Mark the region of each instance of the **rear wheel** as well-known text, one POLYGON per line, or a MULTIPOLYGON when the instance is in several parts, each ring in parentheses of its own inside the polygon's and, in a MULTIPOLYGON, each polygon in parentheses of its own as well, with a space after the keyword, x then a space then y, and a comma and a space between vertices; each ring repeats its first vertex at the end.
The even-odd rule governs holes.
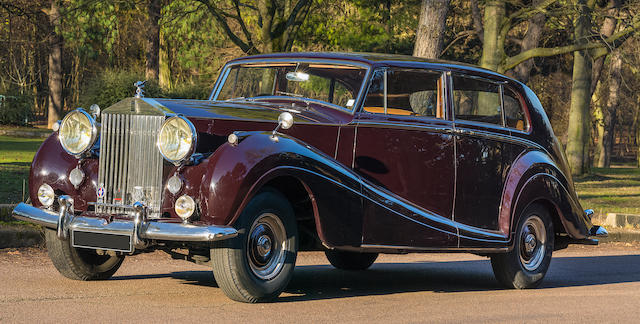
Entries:
POLYGON ((211 253, 214 276, 219 286, 229 298, 238 301, 251 303, 268 301, 277 297, 287 286, 293 274, 297 253, 297 227, 292 207, 286 198, 276 190, 266 189, 257 194, 247 205, 241 214, 236 224, 239 234, 236 238, 217 242, 211 253))
POLYGON ((552 220, 547 210, 541 205, 535 204, 528 207, 523 213, 518 223, 515 239, 515 244, 513 250, 504 254, 496 254, 491 257, 492 268, 496 277, 500 283, 509 288, 523 289, 537 287, 542 281, 548 269, 551 260, 554 242, 554 232, 552 220))
POLYGON ((324 252, 326 256, 329 261, 335 268, 345 270, 364 270, 370 267, 374 263, 378 256, 378 253, 364 253, 344 251, 332 250, 328 250, 324 252))
POLYGON ((60 240, 57 236, 56 231, 51 229, 45 229, 45 237, 48 254, 55 268, 65 277, 75 280, 102 280, 110 278, 120 268, 125 256, 99 255, 95 250, 76 248, 72 247, 69 240, 60 240))

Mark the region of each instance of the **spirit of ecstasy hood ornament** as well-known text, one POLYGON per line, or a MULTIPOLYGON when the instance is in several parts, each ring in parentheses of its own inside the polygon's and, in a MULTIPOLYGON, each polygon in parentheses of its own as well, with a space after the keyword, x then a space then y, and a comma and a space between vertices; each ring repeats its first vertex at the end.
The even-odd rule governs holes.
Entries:
POLYGON ((134 83, 134 85, 136 88, 135 97, 138 98, 143 98, 144 96, 144 91, 143 89, 146 83, 146 79, 145 81, 138 81, 134 83))

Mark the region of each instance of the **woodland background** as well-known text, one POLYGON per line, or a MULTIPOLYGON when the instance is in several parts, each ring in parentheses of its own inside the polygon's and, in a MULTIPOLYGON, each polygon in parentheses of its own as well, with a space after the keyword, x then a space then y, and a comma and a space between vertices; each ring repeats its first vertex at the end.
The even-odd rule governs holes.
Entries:
POLYGON ((103 108, 133 94, 133 81, 148 79, 147 96, 166 97, 207 98, 220 69, 227 60, 248 54, 288 51, 348 51, 405 54, 471 63, 509 75, 527 84, 540 97, 556 133, 565 147, 574 175, 588 173, 591 167, 609 167, 612 161, 640 164, 640 0, 350 0, 0 0, 0 124, 49 126, 70 110, 96 103, 103 108))

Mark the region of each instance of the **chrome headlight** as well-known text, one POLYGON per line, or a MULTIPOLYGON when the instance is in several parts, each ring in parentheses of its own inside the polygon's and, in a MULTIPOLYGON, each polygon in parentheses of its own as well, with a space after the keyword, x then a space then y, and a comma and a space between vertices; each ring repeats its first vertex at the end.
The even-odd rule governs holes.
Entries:
POLYGON ((90 149, 97 137, 97 129, 95 120, 85 111, 79 107, 65 116, 61 123, 59 130, 59 139, 64 150, 70 154, 78 156, 90 149))
POLYGON ((157 145, 160 152, 165 159, 175 164, 178 164, 191 156, 195 148, 197 139, 197 134, 195 128, 191 122, 182 116, 174 116, 165 121, 160 131, 158 138, 157 145))

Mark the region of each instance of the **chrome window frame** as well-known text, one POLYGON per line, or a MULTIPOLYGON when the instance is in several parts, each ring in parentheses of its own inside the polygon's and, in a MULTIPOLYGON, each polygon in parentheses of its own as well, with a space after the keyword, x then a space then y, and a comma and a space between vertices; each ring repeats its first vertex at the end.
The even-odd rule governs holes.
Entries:
POLYGON ((216 81, 213 91, 209 98, 210 101, 216 101, 222 89, 222 87, 230 73, 231 67, 238 65, 256 63, 316 63, 342 65, 346 65, 360 67, 366 69, 366 72, 364 76, 353 106, 351 109, 317 99, 282 96, 273 96, 280 98, 292 98, 297 100, 301 100, 317 102, 327 106, 353 115, 361 105, 363 100, 365 87, 368 90, 369 79, 371 75, 372 69, 371 65, 363 63, 346 60, 335 59, 319 59, 297 58, 270 58, 268 59, 243 59, 225 64, 222 72, 216 81))
POLYGON ((450 115, 448 107, 449 105, 447 96, 449 84, 447 81, 447 76, 450 71, 427 68, 415 67, 403 67, 386 66, 374 69, 371 73, 371 78, 368 83, 366 91, 363 95, 363 100, 362 105, 364 108, 364 100, 366 100, 366 95, 369 91, 372 82, 373 75, 378 71, 383 71, 383 98, 384 114, 367 112, 360 109, 360 112, 378 115, 389 115, 387 112, 388 106, 387 102, 388 86, 388 79, 387 74, 389 69, 396 68, 400 70, 416 70, 428 72, 435 74, 440 74, 443 89, 442 93, 442 97, 444 117, 439 119, 435 116, 418 115, 410 116, 404 116, 406 117, 424 119, 431 119, 443 121, 450 121, 449 117, 450 115))
POLYGON ((511 131, 513 128, 506 127, 504 110, 503 91, 503 86, 508 82, 504 81, 499 81, 477 76, 474 76, 456 72, 452 72, 447 74, 450 80, 450 91, 451 99, 450 101, 451 105, 451 109, 452 119, 455 123, 457 120, 455 110, 454 96, 455 86, 453 79, 454 76, 459 77, 478 80, 478 81, 490 83, 498 86, 498 92, 500 96, 501 110, 501 124, 488 123, 484 122, 470 120, 464 119, 459 119, 467 123, 480 125, 484 127, 495 128, 511 131))

